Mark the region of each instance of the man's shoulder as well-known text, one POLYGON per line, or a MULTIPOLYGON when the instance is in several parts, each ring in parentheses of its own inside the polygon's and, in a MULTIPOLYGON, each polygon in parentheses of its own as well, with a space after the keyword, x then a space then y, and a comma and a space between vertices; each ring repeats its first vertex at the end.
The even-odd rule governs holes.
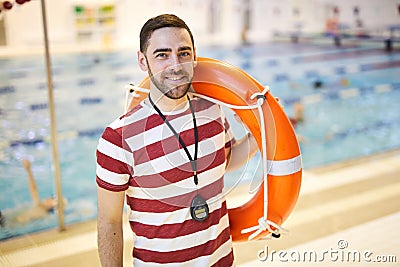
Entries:
POLYGON ((195 100, 199 109, 219 109, 220 107, 219 105, 209 100, 202 97, 197 97, 197 96, 192 99, 195 100))
POLYGON ((133 122, 141 119, 144 117, 150 115, 147 113, 146 115, 143 113, 144 109, 142 105, 139 104, 120 116, 115 119, 115 120, 108 124, 108 128, 109 127, 114 129, 122 127, 133 122))
POLYGON ((137 121, 140 116, 140 111, 143 107, 140 105, 138 105, 128 111, 115 119, 111 122, 107 124, 101 138, 105 139, 108 136, 122 136, 123 130, 127 125, 130 125, 136 121, 137 121))

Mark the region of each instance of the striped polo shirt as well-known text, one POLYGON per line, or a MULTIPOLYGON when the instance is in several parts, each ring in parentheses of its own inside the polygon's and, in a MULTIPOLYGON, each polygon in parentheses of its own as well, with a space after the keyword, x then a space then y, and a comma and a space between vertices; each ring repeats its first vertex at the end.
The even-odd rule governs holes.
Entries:
MULTIPOLYGON (((230 146, 233 141, 231 131, 223 113, 219 106, 200 98, 192 98, 192 104, 194 109, 198 131, 198 158, 197 163, 198 185, 195 185, 190 161, 179 141, 155 110, 143 102, 125 115, 116 120, 107 127, 99 141, 97 152, 97 175, 96 179, 98 186, 111 191, 125 191, 130 212, 129 218, 131 228, 134 234, 134 248, 133 252, 134 266, 233 266, 233 255, 227 208, 223 192, 223 180, 226 164, 225 148, 230 146), (199 222, 192 219, 190 213, 191 202, 199 194, 208 204, 210 215, 205 221, 199 222)), ((193 159, 195 143, 193 120, 189 105, 182 109, 164 113, 167 119, 182 138, 193 159)))

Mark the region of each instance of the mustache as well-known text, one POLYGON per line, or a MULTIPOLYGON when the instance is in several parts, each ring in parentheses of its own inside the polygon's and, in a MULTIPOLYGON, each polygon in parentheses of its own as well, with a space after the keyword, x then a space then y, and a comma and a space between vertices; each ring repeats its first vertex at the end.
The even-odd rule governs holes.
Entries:
POLYGON ((189 74, 186 71, 182 70, 176 71, 173 70, 169 71, 165 71, 163 76, 171 75, 180 76, 186 76, 189 74))

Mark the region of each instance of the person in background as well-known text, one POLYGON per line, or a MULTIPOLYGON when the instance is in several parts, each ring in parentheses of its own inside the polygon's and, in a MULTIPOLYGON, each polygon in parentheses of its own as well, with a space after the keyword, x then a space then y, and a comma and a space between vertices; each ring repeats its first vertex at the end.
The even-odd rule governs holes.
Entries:
MULTIPOLYGON (((304 121, 304 107, 302 103, 300 102, 295 102, 293 105, 293 109, 294 115, 289 117, 289 119, 293 127, 294 128, 296 129, 299 123, 303 123, 304 121)), ((297 138, 300 143, 304 143, 306 140, 305 138, 297 133, 296 134, 297 138)))
POLYGON ((174 15, 164 14, 148 20, 143 26, 140 33, 140 50, 138 54, 138 62, 141 70, 147 72, 150 78, 150 94, 141 103, 113 122, 107 127, 99 141, 96 154, 97 158, 96 178, 98 193, 98 252, 102 266, 123 266, 123 242, 122 217, 125 196, 130 211, 129 220, 134 236, 133 263, 135 267, 148 266, 234 266, 234 260, 227 208, 223 188, 223 178, 226 171, 242 166, 258 150, 256 141, 250 134, 239 140, 234 139, 221 107, 204 99, 191 96, 193 74, 196 64, 196 52, 192 33, 184 21, 174 15))
POLYGON ((336 5, 332 10, 332 15, 328 17, 328 18, 326 21, 326 35, 332 37, 338 36, 339 32, 339 18, 340 12, 338 7, 336 5))
POLYGON ((292 123, 293 127, 296 128, 297 124, 300 123, 304 122, 304 108, 301 102, 295 102, 293 105, 293 107, 294 115, 289 118, 291 123, 292 123))
MULTIPOLYGON (((27 159, 22 160, 22 164, 27 173, 28 179, 28 183, 29 191, 33 205, 29 207, 21 209, 11 212, 10 216, 8 216, 3 212, 0 211, 0 225, 4 227, 8 222, 13 223, 27 223, 33 220, 41 219, 46 217, 50 213, 54 212, 58 201, 53 197, 49 197, 44 199, 40 199, 36 182, 31 169, 31 162, 27 159)), ((63 201, 66 203, 66 200, 63 201)))
POLYGON ((31 162, 27 159, 23 159, 22 163, 28 175, 28 180, 29 190, 33 204, 32 208, 23 213, 18 216, 18 222, 27 222, 33 219, 37 219, 42 218, 48 215, 48 213, 54 212, 55 206, 56 208, 57 202, 54 197, 50 197, 42 199, 40 199, 37 186, 31 168, 31 162))

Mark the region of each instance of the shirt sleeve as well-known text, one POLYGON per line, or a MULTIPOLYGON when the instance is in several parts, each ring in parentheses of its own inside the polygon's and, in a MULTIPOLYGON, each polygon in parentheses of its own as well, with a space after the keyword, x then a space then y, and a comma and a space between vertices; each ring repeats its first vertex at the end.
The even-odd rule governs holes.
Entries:
POLYGON ((131 160, 132 156, 126 145, 124 143, 122 136, 118 130, 110 127, 107 127, 99 140, 96 153, 97 164, 96 165, 96 182, 99 187, 116 192, 128 190, 129 185, 129 180, 132 175, 131 160))

